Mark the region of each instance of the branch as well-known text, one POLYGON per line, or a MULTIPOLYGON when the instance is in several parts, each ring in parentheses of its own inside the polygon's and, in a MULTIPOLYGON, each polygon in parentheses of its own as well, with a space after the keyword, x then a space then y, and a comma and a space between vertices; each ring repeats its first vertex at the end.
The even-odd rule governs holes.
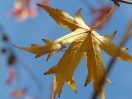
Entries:
POLYGON ((105 73, 100 82, 99 86, 100 86, 97 90, 97 92, 94 92, 91 99, 96 99, 97 97, 97 93, 99 93, 104 83, 106 77, 110 72, 111 68, 112 70, 113 65, 116 60, 116 56, 117 57, 119 53, 118 53, 123 45, 126 43, 131 36, 132 34, 131 27, 132 29, 132 17, 131 20, 130 24, 129 24, 127 29, 125 33, 124 32, 124 36, 123 36, 121 41, 120 42, 119 47, 115 53, 114 57, 110 60, 107 66, 106 72, 105 73))
MULTIPOLYGON (((22 58, 21 61, 19 60, 20 65, 21 64, 23 65, 21 65, 24 70, 29 74, 32 79, 32 81, 33 79, 36 84, 37 84, 39 89, 42 90, 43 89, 43 85, 41 81, 35 74, 29 66, 23 61, 22 62, 22 58)), ((19 57, 19 59, 20 59, 20 58, 19 57)))
POLYGON ((122 3, 131 4, 132 6, 132 2, 131 1, 123 0, 117 0, 117 1, 122 3))

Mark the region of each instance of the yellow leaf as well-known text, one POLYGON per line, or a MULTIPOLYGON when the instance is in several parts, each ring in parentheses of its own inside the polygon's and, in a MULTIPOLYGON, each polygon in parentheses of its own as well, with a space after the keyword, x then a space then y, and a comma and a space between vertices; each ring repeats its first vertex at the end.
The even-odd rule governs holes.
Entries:
MULTIPOLYGON (((94 88, 95 92, 100 87, 99 84, 105 72, 104 65, 103 67, 103 62, 100 50, 100 48, 105 51, 105 52, 113 57, 116 51, 119 47, 116 45, 110 42, 110 41, 114 39, 116 32, 110 35, 100 36, 96 31, 92 30, 87 26, 82 18, 80 13, 81 9, 78 10, 75 15, 75 18, 71 17, 68 13, 64 12, 61 10, 55 9, 44 5, 38 4, 41 7, 46 10, 55 21, 60 25, 71 30, 72 30, 72 32, 53 41, 48 40, 44 39, 42 40, 46 43, 44 46, 40 46, 36 44, 32 44, 32 46, 28 48, 24 47, 20 47, 13 45, 14 46, 19 49, 28 51, 33 53, 36 54, 36 57, 43 56, 41 55, 48 54, 47 60, 53 55, 62 49, 66 47, 66 46, 62 44, 72 43, 70 45, 56 66, 54 66, 44 73, 45 75, 52 74, 56 74, 54 75, 52 99, 55 99, 56 95, 60 96, 64 84, 66 81, 68 85, 74 92, 78 92, 77 91, 75 83, 73 76, 76 69, 83 56, 85 56, 87 65, 88 73, 87 78, 86 76, 85 86, 90 83, 91 80, 93 83, 94 88)), ((117 59, 125 60, 131 62, 132 62, 132 57, 128 54, 126 52, 127 48, 121 48, 117 57, 117 59)), ((98 92, 100 99, 105 99, 105 95, 104 91, 105 91, 104 85, 103 85, 100 92, 98 92)), ((111 84, 112 83, 107 77, 104 81, 111 84)))

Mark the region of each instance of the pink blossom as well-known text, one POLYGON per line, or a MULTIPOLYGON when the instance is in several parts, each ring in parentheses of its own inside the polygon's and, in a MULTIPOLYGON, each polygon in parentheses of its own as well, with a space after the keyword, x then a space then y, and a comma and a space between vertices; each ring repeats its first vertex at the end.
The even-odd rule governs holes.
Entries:
POLYGON ((24 88, 22 89, 17 89, 10 92, 9 95, 15 97, 17 99, 21 98, 23 95, 24 94, 28 91, 28 88, 24 88))
POLYGON ((50 0, 41 0, 41 4, 46 5, 48 6, 50 2, 50 0))
POLYGON ((15 76, 14 72, 14 68, 12 67, 10 67, 7 72, 7 77, 8 77, 6 81, 7 86, 8 85, 11 84, 11 83, 15 76))
POLYGON ((14 8, 13 9, 9 11, 9 14, 17 18, 19 22, 20 21, 23 21, 27 19, 29 17, 36 17, 37 13, 35 9, 35 7, 32 0, 17 0, 14 4, 14 8))

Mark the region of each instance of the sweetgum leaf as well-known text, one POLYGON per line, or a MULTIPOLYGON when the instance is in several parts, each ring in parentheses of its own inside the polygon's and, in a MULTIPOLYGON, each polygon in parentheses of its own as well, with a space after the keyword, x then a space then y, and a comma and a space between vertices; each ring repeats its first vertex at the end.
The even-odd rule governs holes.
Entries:
MULTIPOLYGON (((41 55, 48 54, 48 56, 47 60, 53 55, 59 51, 60 50, 66 47, 64 44, 70 43, 70 45, 67 49, 62 57, 56 66, 54 66, 44 73, 45 75, 52 74, 56 74, 54 75, 53 88, 52 99, 55 99, 57 93, 60 98, 60 95, 62 91, 64 83, 67 82, 67 83, 71 89, 75 92, 77 92, 76 86, 75 83, 73 76, 76 69, 83 56, 87 57, 86 58, 86 61, 88 73, 87 78, 86 76, 85 86, 91 82, 92 81, 93 82, 94 90, 97 91, 97 90, 100 86, 99 87, 100 80, 103 76, 105 72, 105 71, 101 54, 100 49, 100 48, 108 54, 108 55, 113 56, 119 47, 110 41, 114 39, 116 32, 112 34, 103 36, 100 36, 96 31, 92 30, 85 24, 83 19, 82 18, 80 13, 81 9, 78 10, 75 15, 75 18, 72 17, 67 13, 61 10, 55 9, 44 5, 38 4, 38 6, 39 6, 46 10, 55 21, 60 25, 68 29, 72 30, 72 32, 68 34, 53 41, 48 40, 44 39, 43 40, 46 44, 42 46, 36 44, 32 44, 32 46, 27 48, 28 47, 20 47, 13 45, 15 47, 19 49, 28 51, 32 53, 36 54, 36 57, 43 56, 41 55)), ((123 60, 127 61, 132 62, 132 57, 126 52, 127 48, 121 48, 117 57, 117 59, 123 60)), ((105 91, 105 86, 103 85, 100 92, 98 92, 100 99, 105 99, 105 94, 104 89, 105 91)), ((112 83, 107 77, 104 81, 111 84, 112 83)))

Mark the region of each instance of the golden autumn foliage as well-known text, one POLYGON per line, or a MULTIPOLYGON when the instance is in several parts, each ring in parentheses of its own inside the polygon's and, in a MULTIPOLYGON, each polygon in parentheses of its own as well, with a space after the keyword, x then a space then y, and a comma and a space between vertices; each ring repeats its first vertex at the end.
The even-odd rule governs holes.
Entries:
MULTIPOLYGON (((41 56, 45 54, 48 54, 47 60, 53 55, 67 47, 64 45, 70 43, 70 45, 67 49, 62 57, 56 66, 54 66, 44 73, 45 75, 50 74, 55 74, 53 84, 53 88, 52 99, 55 99, 56 95, 60 96, 64 83, 67 82, 67 83, 71 89, 75 92, 77 92, 75 82, 73 76, 74 72, 76 69, 83 56, 86 57, 86 63, 88 71, 88 73, 84 86, 88 85, 92 80, 94 88, 95 92, 96 92, 99 87, 100 80, 103 76, 105 72, 104 65, 103 67, 103 62, 100 50, 101 49, 109 55, 113 57, 116 51, 119 47, 111 42, 112 39, 114 39, 116 33, 111 34, 106 36, 102 36, 100 35, 95 31, 91 29, 87 26, 82 18, 80 13, 81 9, 79 9, 76 13, 74 18, 72 17, 67 13, 61 10, 55 9, 44 5, 38 4, 38 6, 39 6, 46 10, 55 21, 60 25, 66 28, 71 30, 72 32, 64 36, 59 38, 54 41, 52 41, 44 39, 43 40, 46 44, 42 46, 36 44, 32 44, 31 47, 20 47, 13 45, 14 47, 31 52, 31 53, 36 54, 36 58, 41 56)), ((126 52, 127 48, 121 48, 117 57, 117 59, 128 61, 128 62, 132 62, 132 57, 126 52)), ((104 85, 103 85, 100 92, 98 94, 101 99, 105 99, 104 89, 104 85)), ((112 83, 107 77, 104 81, 111 84, 112 83)))

